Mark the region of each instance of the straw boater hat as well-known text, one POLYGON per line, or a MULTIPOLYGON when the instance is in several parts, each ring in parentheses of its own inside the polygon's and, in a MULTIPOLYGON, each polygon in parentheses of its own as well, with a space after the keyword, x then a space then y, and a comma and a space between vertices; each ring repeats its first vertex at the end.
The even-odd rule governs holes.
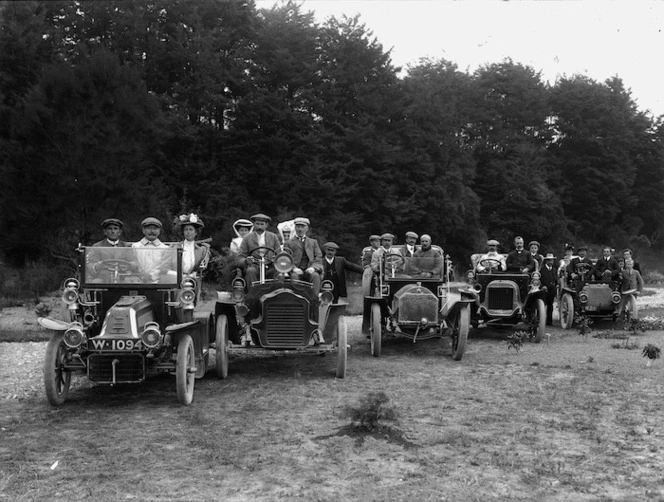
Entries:
POLYGON ((548 253, 544 256, 544 260, 555 260, 553 253, 548 253))

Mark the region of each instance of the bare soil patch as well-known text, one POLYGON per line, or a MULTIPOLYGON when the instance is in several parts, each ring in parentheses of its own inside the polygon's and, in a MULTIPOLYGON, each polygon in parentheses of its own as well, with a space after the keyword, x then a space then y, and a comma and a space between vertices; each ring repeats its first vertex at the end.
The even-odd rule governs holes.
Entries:
MULTIPOLYGON (((0 500, 92 500, 377 500, 664 500, 664 361, 658 360, 648 368, 640 350, 611 349, 612 340, 580 337, 576 332, 550 328, 549 343, 526 343, 520 353, 507 349, 505 338, 510 331, 473 329, 462 361, 452 362, 449 339, 418 342, 387 336, 380 359, 371 357, 369 342, 360 332, 360 317, 347 318, 350 344, 347 379, 334 379, 335 357, 283 356, 232 359, 228 380, 217 380, 212 367, 204 379, 197 381, 194 402, 189 408, 177 404, 174 377, 166 375, 138 385, 114 387, 93 386, 78 378, 69 401, 61 408, 50 407, 43 393, 41 367, 46 343, 0 343, 0 500), (341 411, 370 392, 385 392, 398 419, 367 432, 351 425, 341 411)), ((635 338, 639 344, 663 345, 663 331, 650 331, 635 338)))

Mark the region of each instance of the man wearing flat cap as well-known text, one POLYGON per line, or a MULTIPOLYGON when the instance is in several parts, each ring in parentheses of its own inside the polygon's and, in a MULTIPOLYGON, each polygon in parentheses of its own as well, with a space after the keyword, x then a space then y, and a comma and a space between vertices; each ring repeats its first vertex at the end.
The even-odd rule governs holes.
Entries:
POLYGON ((334 297, 333 302, 337 304, 340 297, 345 299, 347 296, 346 277, 345 272, 346 270, 358 273, 359 274, 363 273, 363 268, 359 265, 349 262, 345 257, 335 256, 339 247, 335 242, 328 242, 323 245, 323 249, 325 254, 323 261, 324 272, 323 273, 323 280, 329 280, 334 284, 333 295, 334 297))
POLYGON ((536 268, 540 270, 543 264, 543 259, 544 259, 543 255, 539 253, 540 243, 534 240, 529 243, 529 251, 531 256, 533 260, 537 262, 536 268))
POLYGON ((103 221, 101 225, 105 238, 93 244, 92 247, 101 249, 90 250, 87 255, 87 263, 92 266, 92 271, 97 272, 99 271, 98 263, 105 260, 112 260, 125 257, 115 250, 117 248, 131 247, 129 243, 120 240, 123 228, 123 222, 116 218, 108 218, 103 221))
POLYGON ((506 263, 508 272, 523 273, 531 273, 535 268, 535 263, 529 252, 525 251, 524 246, 524 240, 521 236, 517 236, 514 240, 515 249, 507 255, 506 263))
POLYGON ((576 289, 579 290, 583 287, 583 281, 592 277, 594 266, 591 260, 587 255, 588 247, 584 245, 577 246, 577 256, 573 257, 567 267, 567 272, 569 277, 572 281, 576 281, 576 289), (588 267, 578 266, 584 264, 588 267))
POLYGON ((383 257, 390 254, 397 254, 401 256, 400 248, 392 248, 394 240, 394 235, 390 233, 385 233, 381 235, 381 246, 374 252, 372 257, 371 268, 374 273, 379 273, 383 257))
POLYGON ((497 251, 499 244, 498 240, 491 239, 487 241, 488 252, 481 256, 477 262, 476 268, 477 272, 483 272, 490 269, 496 269, 500 271, 506 271, 506 261, 504 256, 497 251))
POLYGON ((308 218, 302 217, 298 217, 294 219, 295 235, 290 239, 284 243, 284 247, 292 252, 294 267, 291 273, 291 278, 299 280, 304 280, 312 283, 314 295, 320 292, 321 276, 323 271, 322 254, 320 247, 316 239, 311 238, 306 235, 309 227, 310 222, 308 218))
POLYGON ((546 325, 552 325, 552 319, 554 300, 557 295, 558 276, 556 267, 554 267, 555 256, 551 253, 547 253, 543 258, 543 267, 540 269, 542 286, 546 287, 545 303, 546 305, 546 325))
MULTIPOLYGON (((246 279, 248 286, 260 278, 260 273, 259 264, 262 258, 271 259, 280 248, 280 242, 278 236, 274 233, 267 230, 268 223, 272 220, 270 217, 261 213, 250 216, 253 223, 253 230, 245 235, 240 246, 240 251, 238 255, 238 261, 241 267, 246 269, 246 279)), ((266 266, 266 277, 274 277, 274 269, 271 263, 266 266)))
POLYGON ((416 245, 418 236, 415 232, 409 231, 405 233, 405 245, 402 251, 403 256, 409 258, 414 256, 416 249, 416 245))
POLYGON ((372 234, 369 238, 370 246, 363 248, 361 255, 361 263, 364 268, 370 267, 371 263, 371 259, 373 254, 380 246, 380 235, 372 234))
POLYGON ((141 222, 141 226, 144 237, 139 241, 131 245, 138 250, 136 254, 139 268, 141 272, 147 275, 154 281, 158 279, 160 275, 167 271, 172 264, 165 262, 167 254, 162 252, 156 252, 156 249, 169 248, 169 246, 160 241, 159 237, 163 226, 160 220, 154 217, 148 217, 141 222))

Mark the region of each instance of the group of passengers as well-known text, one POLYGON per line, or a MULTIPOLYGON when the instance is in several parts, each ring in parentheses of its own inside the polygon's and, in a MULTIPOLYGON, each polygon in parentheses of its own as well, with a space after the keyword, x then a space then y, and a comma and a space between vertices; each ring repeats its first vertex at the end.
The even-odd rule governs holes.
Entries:
POLYGON ((147 281, 155 281, 170 268, 174 268, 174 264, 168 262, 167 257, 163 252, 156 253, 150 251, 171 248, 182 248, 182 269, 184 275, 196 278, 206 268, 210 258, 210 247, 207 242, 195 240, 204 226, 203 221, 196 215, 191 213, 180 215, 177 220, 177 226, 184 238, 180 241, 168 244, 161 241, 160 237, 163 225, 159 219, 152 217, 145 218, 141 223, 141 229, 144 236, 139 241, 132 243, 121 240, 124 225, 123 221, 117 218, 106 218, 101 225, 105 238, 93 244, 93 248, 99 248, 91 251, 87 257, 92 271, 97 274, 104 260, 112 260, 121 255, 112 252, 113 248, 129 247, 142 250, 136 253, 136 270, 145 276, 147 281))

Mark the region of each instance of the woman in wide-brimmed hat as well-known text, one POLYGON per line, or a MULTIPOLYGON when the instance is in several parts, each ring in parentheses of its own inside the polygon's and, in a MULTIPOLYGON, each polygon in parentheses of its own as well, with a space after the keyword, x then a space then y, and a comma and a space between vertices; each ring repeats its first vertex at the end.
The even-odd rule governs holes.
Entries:
POLYGON ((179 215, 177 224, 183 236, 184 240, 177 243, 177 247, 183 248, 182 261, 182 266, 183 274, 193 277, 197 277, 202 270, 206 268, 210 257, 210 246, 206 243, 197 243, 196 239, 204 225, 203 221, 194 213, 179 215))
POLYGON ((239 253, 241 244, 244 236, 251 232, 253 229, 253 224, 250 220, 246 219, 237 219, 233 224, 233 229, 236 235, 236 237, 232 239, 229 247, 231 252, 235 254, 239 253))

